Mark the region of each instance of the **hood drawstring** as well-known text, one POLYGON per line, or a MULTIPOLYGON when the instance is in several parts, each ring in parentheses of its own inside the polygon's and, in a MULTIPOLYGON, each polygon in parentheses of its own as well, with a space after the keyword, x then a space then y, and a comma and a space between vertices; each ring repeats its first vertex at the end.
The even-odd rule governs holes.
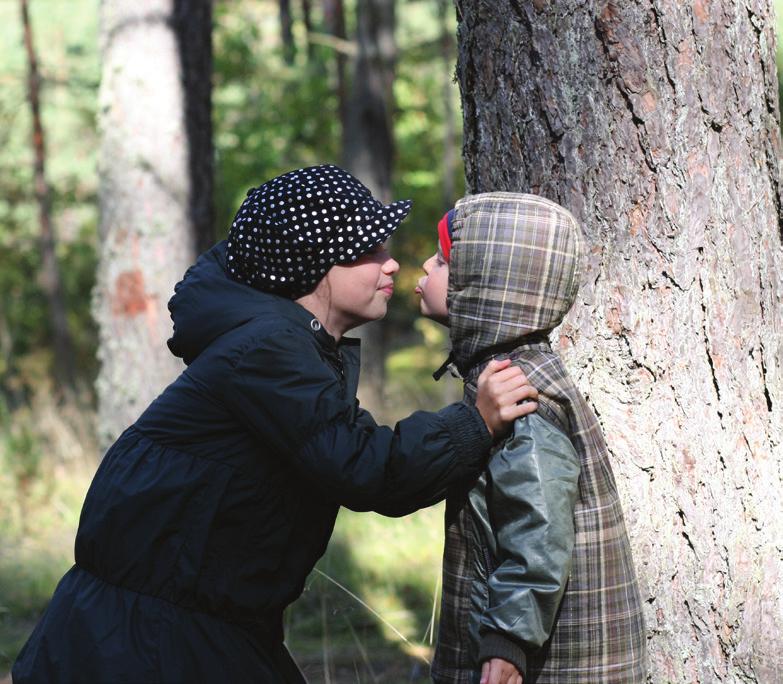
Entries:
POLYGON ((453 364, 455 360, 455 356, 452 350, 444 362, 432 375, 435 381, 440 380, 443 375, 449 370, 449 366, 453 364))

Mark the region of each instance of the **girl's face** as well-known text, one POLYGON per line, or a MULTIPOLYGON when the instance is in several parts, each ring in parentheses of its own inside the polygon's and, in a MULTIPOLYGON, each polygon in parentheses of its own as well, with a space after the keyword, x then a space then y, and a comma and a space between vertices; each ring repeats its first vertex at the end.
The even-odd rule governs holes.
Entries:
POLYGON ((443 258, 439 249, 435 254, 425 261, 422 267, 425 274, 419 281, 415 291, 421 296, 420 307, 422 315, 443 324, 448 326, 448 318, 447 297, 449 268, 448 264, 443 258))
POLYGON ((399 264, 391 257, 384 243, 376 247, 351 264, 333 266, 316 289, 323 288, 328 307, 328 313, 324 322, 328 330, 339 337, 342 333, 370 321, 383 318, 394 289, 393 278, 399 269, 399 264))

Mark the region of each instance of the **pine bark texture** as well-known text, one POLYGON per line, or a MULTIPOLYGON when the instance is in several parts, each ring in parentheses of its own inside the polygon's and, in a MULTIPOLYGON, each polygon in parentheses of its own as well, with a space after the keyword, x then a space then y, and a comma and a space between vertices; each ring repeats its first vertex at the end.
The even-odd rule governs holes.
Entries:
MULTIPOLYGON (((204 184, 194 180, 192 170, 205 168, 193 156, 200 147, 190 144, 188 116, 205 116, 188 96, 187 84, 197 78, 191 71, 211 62, 193 55, 183 61, 183 50, 209 49, 209 41, 190 39, 188 46, 182 43, 180 32, 203 36, 188 20, 200 15, 209 28, 210 12, 199 12, 191 4, 191 16, 182 16, 187 7, 176 0, 149 0, 141 4, 130 0, 103 0, 101 7, 102 75, 100 94, 100 264, 94 298, 94 312, 100 328, 99 358, 102 366, 97 382, 100 442, 104 447, 111 443, 182 369, 182 363, 168 352, 165 342, 173 330, 166 306, 175 284, 195 258, 198 239, 194 219, 194 206, 203 201, 204 184)), ((200 77, 209 83, 209 74, 201 73, 200 77)))
POLYGON ((778 93, 771 1, 641 0, 635 3, 556 0, 458 0, 458 74, 464 109, 464 153, 469 191, 509 190, 537 193, 565 205, 581 220, 590 245, 587 272, 575 307, 553 338, 604 427, 624 505, 646 609, 652 682, 783 682, 783 484, 781 439, 783 426, 781 197, 778 93))

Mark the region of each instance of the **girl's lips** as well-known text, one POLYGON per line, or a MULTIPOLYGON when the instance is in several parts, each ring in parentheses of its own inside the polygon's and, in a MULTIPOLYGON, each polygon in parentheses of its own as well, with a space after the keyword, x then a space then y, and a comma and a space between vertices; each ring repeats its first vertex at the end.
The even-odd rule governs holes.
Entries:
POLYGON ((394 287, 393 285, 388 285, 381 288, 379 289, 390 296, 392 296, 393 295, 394 287))
POLYGON ((420 286, 417 285, 414 290, 415 294, 421 295, 422 294, 422 290, 420 286))

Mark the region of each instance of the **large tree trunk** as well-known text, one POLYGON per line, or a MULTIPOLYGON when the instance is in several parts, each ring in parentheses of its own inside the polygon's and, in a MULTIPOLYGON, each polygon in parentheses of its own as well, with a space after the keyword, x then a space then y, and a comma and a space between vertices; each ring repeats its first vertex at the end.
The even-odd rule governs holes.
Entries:
POLYGON ((669 0, 642 0, 632 3, 569 0, 488 2, 464 0, 457 3, 460 14, 458 76, 463 96, 467 179, 471 191, 506 190, 535 192, 564 204, 582 220, 590 245, 587 272, 577 305, 559 331, 559 348, 599 415, 613 455, 646 606, 653 682, 783 682, 783 601, 781 431, 783 424, 783 377, 780 370, 783 289, 780 215, 778 99, 771 0, 673 2, 669 0))
POLYGON ((205 145, 203 127, 209 120, 209 96, 203 97, 210 80, 210 57, 195 52, 211 50, 208 35, 211 18, 210 0, 186 3, 175 0, 150 0, 142 4, 130 0, 103 0, 101 7, 101 30, 103 61, 100 120, 102 139, 100 154, 100 263, 93 308, 100 327, 99 426, 101 445, 108 445, 180 371, 183 365, 168 353, 165 343, 172 330, 166 305, 175 283, 195 257, 197 244, 207 241, 199 235, 194 217, 211 217, 211 140, 205 145), (196 94, 187 88, 200 80, 202 88, 196 94))
POLYGON ((27 0, 21 0, 20 7, 28 69, 28 101, 30 105, 32 124, 32 140, 34 163, 34 190, 39 212, 41 259, 42 269, 40 277, 44 292, 47 298, 54 354, 54 366, 55 376, 61 388, 72 389, 74 382, 74 364, 72 339, 68 328, 64 290, 56 250, 56 242, 52 222, 51 189, 46 177, 46 149, 40 102, 41 81, 27 0))
MULTIPOLYGON (((351 94, 346 109, 343 126, 344 166, 365 184, 377 199, 387 203, 391 200, 391 181, 393 158, 393 126, 392 122, 394 69, 396 58, 396 46, 394 37, 395 17, 395 0, 363 0, 357 4, 357 35, 358 51, 351 94)), ((386 337, 383 320, 360 327, 358 333, 362 340, 362 381, 359 394, 363 404, 372 410, 382 409, 384 402, 384 366, 386 354, 386 337)))

